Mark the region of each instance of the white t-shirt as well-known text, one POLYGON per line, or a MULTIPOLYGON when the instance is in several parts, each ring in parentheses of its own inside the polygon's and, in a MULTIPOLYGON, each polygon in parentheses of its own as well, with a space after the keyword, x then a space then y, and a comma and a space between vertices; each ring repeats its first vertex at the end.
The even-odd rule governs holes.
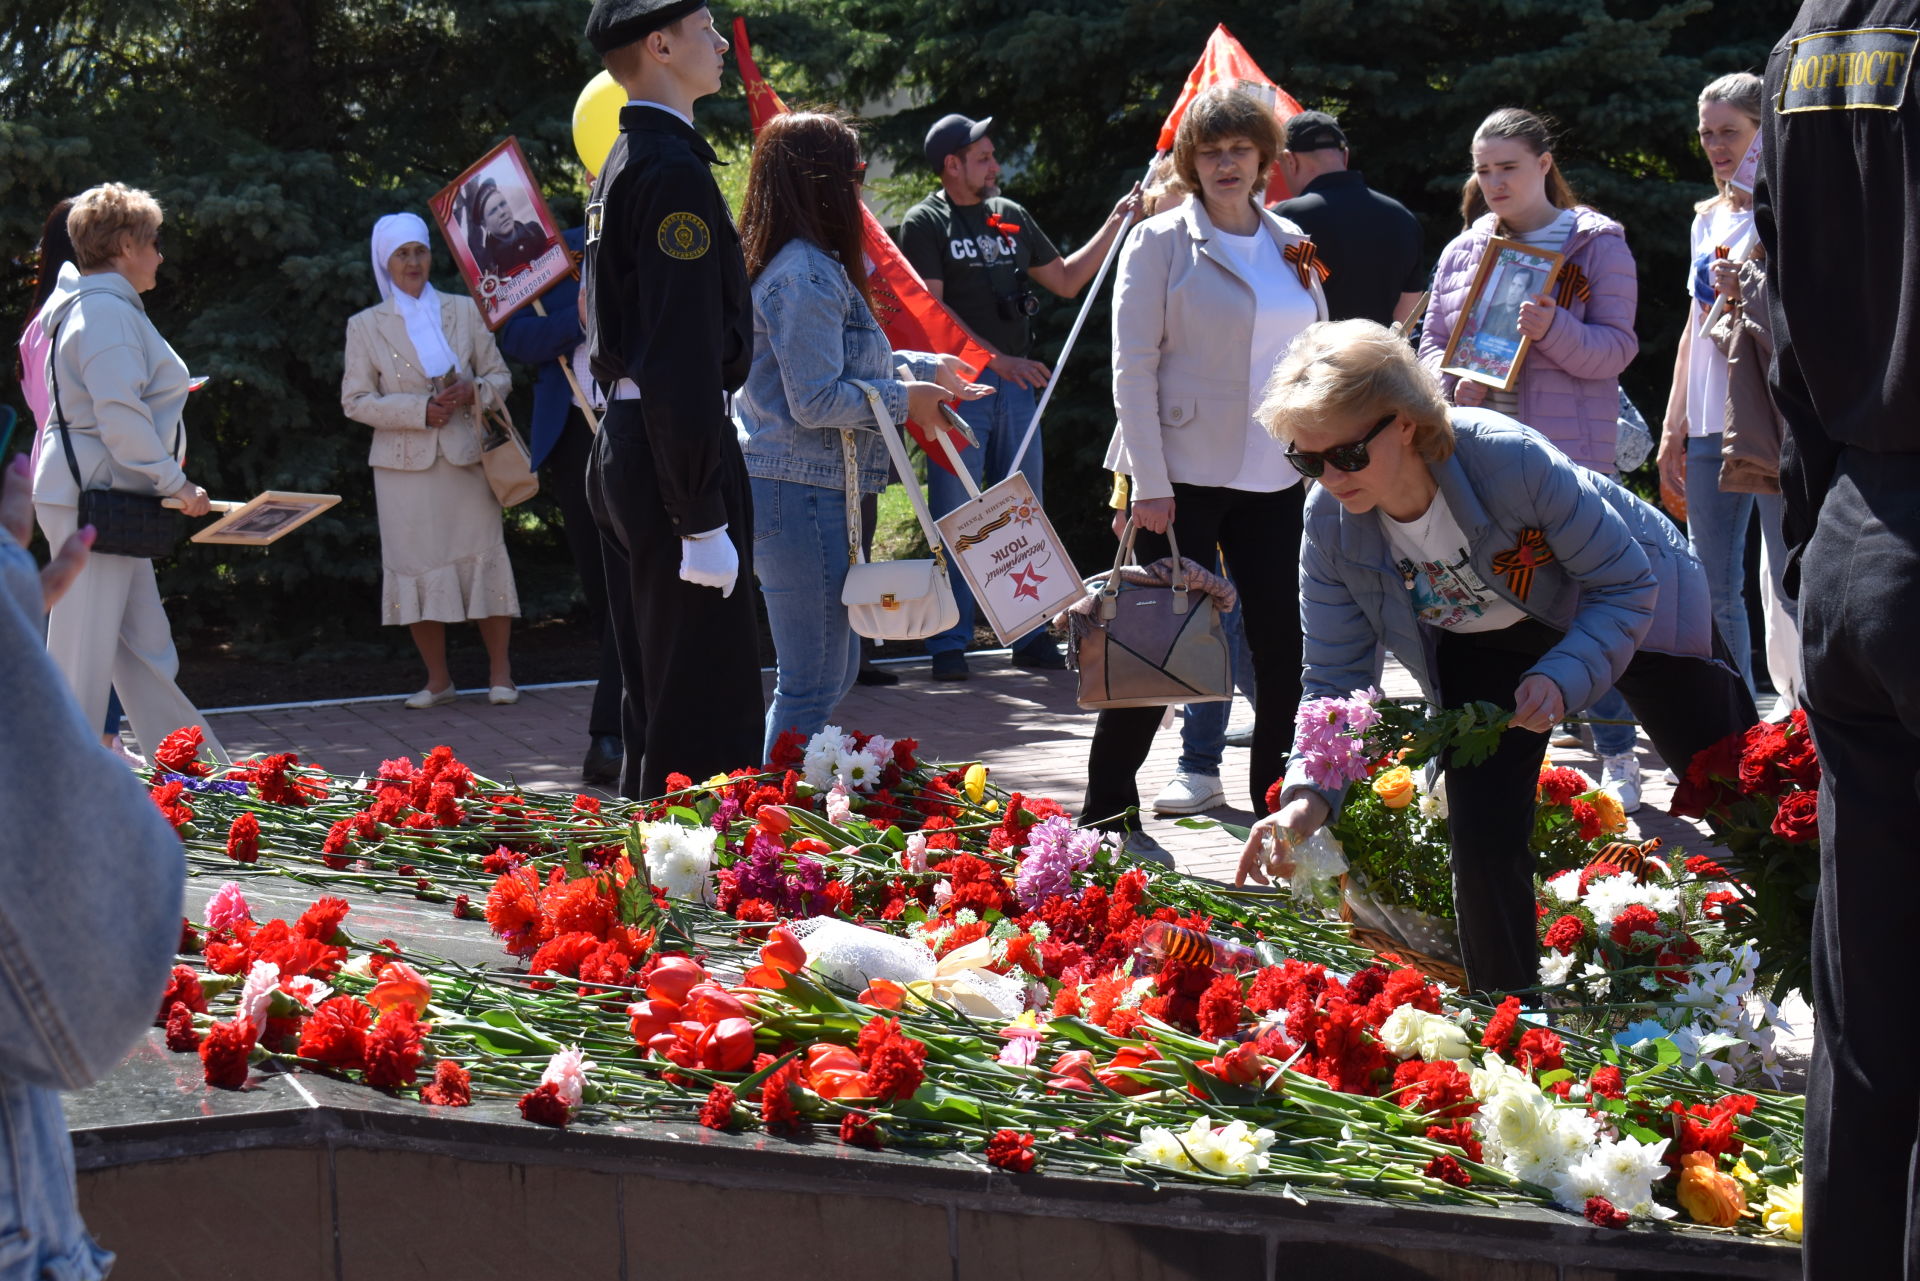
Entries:
POLYGON ((1404 583, 1410 592, 1418 621, 1458 632, 1482 632, 1502 629, 1526 618, 1524 611, 1486 586, 1471 563, 1467 542, 1443 494, 1437 491, 1427 512, 1410 522, 1399 522, 1380 510, 1378 515, 1404 583))
POLYGON ((1318 318, 1314 301, 1285 259, 1268 229, 1263 225, 1250 235, 1235 235, 1215 228, 1217 243, 1254 288, 1256 307, 1250 352, 1247 433, 1241 467, 1226 487, 1249 492, 1278 492, 1298 482, 1300 476, 1284 458, 1284 447, 1252 418, 1268 378, 1294 338, 1318 318))
POLYGON ((1728 358, 1709 337, 1700 337, 1698 331, 1711 307, 1702 307, 1692 295, 1693 275, 1702 257, 1711 258, 1715 247, 1724 245, 1737 250, 1735 257, 1743 257, 1751 251, 1753 219, 1750 211, 1736 211, 1722 201, 1694 218, 1691 231, 1691 253, 1686 288, 1690 304, 1687 334, 1690 342, 1686 398, 1686 411, 1689 438, 1724 432, 1729 372, 1728 358))
MULTIPOLYGON (((1550 223, 1533 231, 1506 237, 1534 247, 1556 252, 1562 251, 1575 225, 1575 212, 1571 209, 1563 209, 1550 223)), ((1518 381, 1513 391, 1505 391, 1489 387, 1483 407, 1517 419, 1519 407, 1518 381)))

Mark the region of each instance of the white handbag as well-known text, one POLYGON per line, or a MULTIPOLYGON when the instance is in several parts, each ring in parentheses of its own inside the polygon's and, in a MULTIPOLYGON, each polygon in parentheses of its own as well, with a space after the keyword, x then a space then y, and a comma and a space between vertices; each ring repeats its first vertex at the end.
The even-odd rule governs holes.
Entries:
POLYGON ((853 430, 840 430, 845 471, 849 567, 841 596, 854 632, 875 640, 917 640, 946 631, 960 620, 950 582, 944 550, 897 429, 877 389, 862 380, 853 380, 865 393, 896 470, 909 497, 932 552, 931 558, 870 563, 864 557, 857 461, 853 430))

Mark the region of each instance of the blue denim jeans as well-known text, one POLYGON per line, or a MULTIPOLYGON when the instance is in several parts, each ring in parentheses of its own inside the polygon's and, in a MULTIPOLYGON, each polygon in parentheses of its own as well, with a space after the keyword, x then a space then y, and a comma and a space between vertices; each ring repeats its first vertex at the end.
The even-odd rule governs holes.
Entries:
POLYGON ((844 492, 801 483, 754 477, 750 480, 754 515, 754 567, 767 608, 776 656, 776 686, 766 718, 766 755, 781 731, 793 728, 810 737, 828 724, 839 702, 854 683, 859 664, 859 636, 852 631, 841 596, 849 564, 844 492))
POLYGON ((1588 715, 1603 720, 1615 720, 1629 722, 1624 724, 1592 724, 1596 753, 1603 757, 1623 755, 1632 752, 1636 739, 1636 728, 1633 723, 1634 715, 1624 696, 1612 687, 1588 708, 1588 715))
POLYGON ((1718 484, 1723 436, 1718 433, 1688 439, 1686 480, 1687 524, 1690 548, 1705 570, 1715 629, 1725 644, 1750 694, 1753 690, 1750 627, 1744 594, 1745 558, 1748 526, 1755 509, 1755 494, 1723 492, 1718 484))
MULTIPOLYGON (((1221 774, 1227 732, 1233 704, 1230 700, 1189 704, 1182 708, 1180 771, 1217 777, 1221 774)), ((1227 640, 1234 683, 1251 704, 1257 705, 1252 664, 1246 648, 1241 610, 1237 608, 1221 616, 1222 629, 1227 640)))
MULTIPOLYGON (((977 381, 998 388, 994 394, 959 405, 958 412, 978 437, 981 446, 961 451, 961 458, 982 490, 1005 479, 1013 469, 1013 455, 1030 424, 1036 403, 1034 392, 985 369, 977 381)), ((964 650, 972 642, 975 612, 974 598, 963 577, 955 571, 950 577, 960 621, 951 629, 926 639, 929 654, 964 650)), ((961 506, 969 497, 961 481, 942 467, 928 463, 928 503, 936 520, 961 506)), ((1038 432, 1019 468, 1043 504, 1043 436, 1038 432)), ((1052 644, 1044 626, 1013 642, 1016 650, 1052 644)))

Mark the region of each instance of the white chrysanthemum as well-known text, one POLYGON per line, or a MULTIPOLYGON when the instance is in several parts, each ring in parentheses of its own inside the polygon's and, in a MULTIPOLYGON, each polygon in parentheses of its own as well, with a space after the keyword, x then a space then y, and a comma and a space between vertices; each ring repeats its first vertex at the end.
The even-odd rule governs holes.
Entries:
POLYGON ((850 746, 848 738, 838 726, 828 725, 808 741, 803 755, 802 774, 806 782, 817 790, 826 790, 833 782, 833 766, 837 757, 850 746))
POLYGON ((835 777, 856 792, 864 793, 870 791, 877 785, 884 762, 869 749, 864 750, 848 750, 841 753, 835 765, 835 777))
POLYGON ((1592 880, 1581 903, 1591 911, 1601 931, 1610 929, 1616 916, 1629 905, 1642 904, 1663 915, 1678 911, 1680 896, 1678 889, 1652 884, 1641 884, 1629 873, 1592 880))
POLYGON ((1538 969, 1539 981, 1544 987, 1567 983, 1577 958, 1571 953, 1563 954, 1549 949, 1541 958, 1538 969))
POLYGON ((1544 886, 1562 901, 1571 903, 1578 900, 1580 872, 1576 870, 1570 870, 1547 880, 1544 886))
POLYGON ((1469 1053, 1469 1041, 1464 1031, 1452 1020, 1417 1009, 1413 1004, 1403 1004, 1394 1010, 1379 1029, 1380 1040, 1390 1052, 1401 1058, 1418 1057, 1428 1062, 1466 1059, 1469 1053))
POLYGON ((714 900, 712 869, 713 853, 717 834, 711 827, 689 828, 676 823, 640 823, 639 832, 644 845, 646 869, 650 880, 671 897, 711 904, 714 900))

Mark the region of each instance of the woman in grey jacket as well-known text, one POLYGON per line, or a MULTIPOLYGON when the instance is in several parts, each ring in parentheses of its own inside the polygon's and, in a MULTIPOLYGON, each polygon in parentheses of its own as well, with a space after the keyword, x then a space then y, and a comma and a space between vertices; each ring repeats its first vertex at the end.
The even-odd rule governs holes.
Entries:
MULTIPOLYGON (((1480 993, 1515 990, 1538 982, 1530 838, 1535 790, 1549 731, 1567 708, 1588 706, 1610 687, 1618 687, 1664 757, 1683 770, 1695 753, 1756 720, 1752 699, 1714 636, 1704 575, 1670 522, 1613 481, 1574 463, 1536 431, 1490 411, 1452 408, 1406 344, 1377 323, 1356 320, 1310 327, 1277 369, 1258 413, 1263 426, 1287 444, 1291 463, 1319 483, 1308 502, 1300 576, 1306 697, 1343 696, 1372 683, 1376 651, 1384 644, 1411 671, 1429 701, 1447 707, 1483 700, 1514 708, 1511 726, 1492 758, 1470 767, 1445 761, 1457 915, 1469 985, 1480 993)), ((1243 853, 1238 880, 1260 879, 1269 842, 1281 850, 1266 871, 1286 871, 1286 845, 1326 823, 1341 798, 1311 786, 1297 751, 1288 769, 1277 812, 1258 824, 1243 853)))
POLYGON ((893 351, 869 303, 861 235, 860 186, 864 170, 854 129, 834 115, 811 112, 781 114, 757 135, 741 218, 742 249, 752 287, 755 332, 753 365, 737 401, 753 503, 754 568, 766 603, 776 652, 777 680, 766 722, 766 753, 783 730, 811 736, 826 726, 859 670, 859 644, 841 599, 858 522, 847 517, 863 495, 884 489, 890 468, 874 410, 859 382, 870 385, 896 425, 910 418, 933 432, 945 431, 939 404, 950 397, 975 398, 989 389, 965 382, 972 372, 955 357, 893 351))

